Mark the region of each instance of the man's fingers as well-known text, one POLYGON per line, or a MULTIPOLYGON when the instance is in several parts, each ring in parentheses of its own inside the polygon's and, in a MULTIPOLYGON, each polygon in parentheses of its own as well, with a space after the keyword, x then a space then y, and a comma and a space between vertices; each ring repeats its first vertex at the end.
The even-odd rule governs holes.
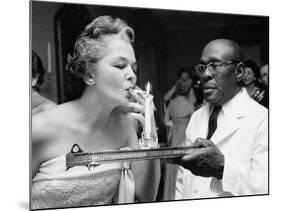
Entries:
POLYGON ((188 163, 192 163, 200 158, 205 151, 204 147, 203 149, 201 148, 197 148, 199 149, 195 149, 190 153, 182 157, 180 161, 180 164, 184 166, 184 165, 188 163))
POLYGON ((186 155, 182 157, 170 158, 168 158, 166 159, 168 163, 181 165, 181 166, 185 167, 193 163, 199 158, 200 155, 201 157, 202 151, 204 149, 197 149, 195 150, 189 154, 186 155))
POLYGON ((199 147, 205 147, 212 146, 215 144, 211 141, 206 139, 201 138, 197 138, 195 142, 194 141, 194 146, 199 147))
POLYGON ((185 140, 178 146, 183 147, 187 147, 194 146, 194 143, 190 140, 186 140, 188 139, 185 140))

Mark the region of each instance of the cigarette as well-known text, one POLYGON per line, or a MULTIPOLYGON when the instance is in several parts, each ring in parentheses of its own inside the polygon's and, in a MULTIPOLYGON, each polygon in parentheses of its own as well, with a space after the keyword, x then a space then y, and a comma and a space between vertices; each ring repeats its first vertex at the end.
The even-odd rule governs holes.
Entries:
POLYGON ((135 86, 134 89, 130 89, 130 91, 132 91, 137 94, 141 94, 139 93, 145 94, 145 91, 141 90, 138 86, 135 86))

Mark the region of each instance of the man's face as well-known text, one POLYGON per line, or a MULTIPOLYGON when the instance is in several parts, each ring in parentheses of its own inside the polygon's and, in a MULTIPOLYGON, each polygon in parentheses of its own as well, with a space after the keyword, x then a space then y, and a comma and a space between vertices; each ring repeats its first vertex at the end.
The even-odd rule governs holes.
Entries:
MULTIPOLYGON (((236 94, 239 89, 236 79, 235 68, 235 64, 225 64, 227 65, 219 66, 216 69, 217 74, 213 75, 211 74, 208 68, 205 71, 200 77, 201 83, 202 83, 203 93, 206 101, 214 105, 221 105, 228 101, 236 94)), ((202 53, 201 58, 201 64, 207 64, 211 62, 219 62, 232 61, 234 50, 231 46, 224 42, 217 41, 213 41, 206 46, 202 53)))
POLYGON ((264 65, 266 66, 263 66, 260 70, 261 79, 263 84, 267 87, 268 87, 268 65, 264 65))

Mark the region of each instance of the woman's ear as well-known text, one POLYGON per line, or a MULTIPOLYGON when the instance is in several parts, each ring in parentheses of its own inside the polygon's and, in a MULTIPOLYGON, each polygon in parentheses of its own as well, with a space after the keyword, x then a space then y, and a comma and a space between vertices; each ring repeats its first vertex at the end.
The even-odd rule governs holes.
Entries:
POLYGON ((241 82, 243 79, 245 72, 245 67, 243 63, 241 62, 239 63, 238 63, 235 70, 236 78, 237 82, 241 82))
POLYGON ((84 82, 88 85, 90 86, 94 86, 95 85, 95 81, 94 77, 91 73, 87 72, 83 78, 84 82))

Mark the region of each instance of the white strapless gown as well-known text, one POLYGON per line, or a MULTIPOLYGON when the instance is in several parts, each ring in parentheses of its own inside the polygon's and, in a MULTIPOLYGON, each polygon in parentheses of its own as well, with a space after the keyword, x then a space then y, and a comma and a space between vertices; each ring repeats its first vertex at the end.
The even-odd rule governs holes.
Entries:
POLYGON ((86 166, 81 166, 73 167, 67 170, 65 167, 65 156, 60 156, 43 163, 40 167, 39 171, 32 180, 31 201, 31 209, 59 208, 68 207, 77 207, 84 206, 101 205, 117 203, 133 203, 135 199, 135 191, 134 178, 132 172, 131 172, 129 163, 120 163, 120 162, 104 164, 100 165, 89 171, 86 166))

